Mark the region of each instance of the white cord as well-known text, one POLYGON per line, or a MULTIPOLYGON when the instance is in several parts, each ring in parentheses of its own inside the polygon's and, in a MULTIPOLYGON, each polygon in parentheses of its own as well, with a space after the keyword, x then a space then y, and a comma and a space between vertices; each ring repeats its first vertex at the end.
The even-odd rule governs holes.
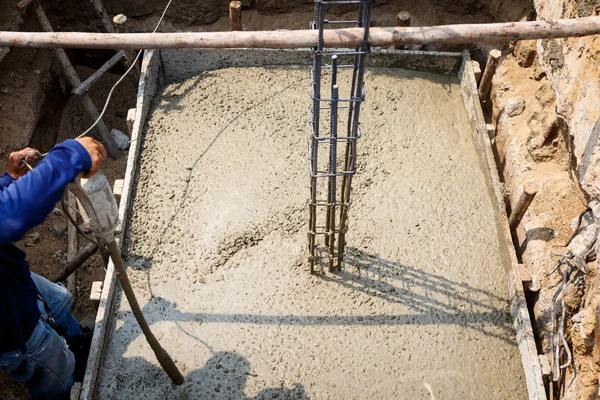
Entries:
MULTIPOLYGON (((137 63, 138 60, 143 51, 144 50, 139 50, 134 60, 131 65, 128 69, 121 77, 112 87, 108 95, 102 111, 97 119, 88 129, 78 136, 77 135, 76 139, 86 136, 99 122, 102 118, 106 111, 111 99, 113 93, 115 89, 123 80, 133 69, 137 63)), ((152 33, 156 33, 167 11, 173 0, 169 0, 157 24, 152 33)))

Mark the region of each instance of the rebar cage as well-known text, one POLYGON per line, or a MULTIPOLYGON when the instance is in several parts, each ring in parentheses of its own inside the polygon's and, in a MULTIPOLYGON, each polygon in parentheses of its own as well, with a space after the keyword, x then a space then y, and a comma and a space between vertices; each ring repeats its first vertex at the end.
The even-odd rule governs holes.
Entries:
POLYGON ((324 271, 325 259, 329 272, 342 269, 345 251, 348 214, 351 203, 350 199, 352 178, 356 171, 356 143, 361 134, 360 125, 360 107, 365 98, 364 84, 365 57, 369 52, 368 38, 373 0, 315 0, 315 18, 310 28, 318 31, 318 45, 313 51, 312 82, 311 134, 309 154, 311 183, 309 207, 310 216, 308 237, 309 259, 311 273, 324 271), (363 29, 363 38, 360 48, 345 50, 324 48, 323 32, 326 25, 356 26, 363 29), (354 20, 325 20, 325 12, 336 6, 358 8, 358 17, 354 20), (347 113, 346 126, 346 135, 338 136, 339 122, 345 112, 347 113), (322 86, 326 86, 323 71, 328 71, 330 96, 322 96, 322 86), (346 81, 349 92, 348 97, 340 96, 342 89, 341 81, 346 81), (324 147, 328 150, 327 157, 320 162, 319 150, 324 147), (352 70, 351 76, 345 77, 337 70, 352 70), (340 143, 345 143, 343 157, 338 154, 340 143), (328 126, 320 126, 328 122, 329 136, 321 135, 321 130, 326 131, 328 126), (324 65, 324 60, 330 63, 324 65))

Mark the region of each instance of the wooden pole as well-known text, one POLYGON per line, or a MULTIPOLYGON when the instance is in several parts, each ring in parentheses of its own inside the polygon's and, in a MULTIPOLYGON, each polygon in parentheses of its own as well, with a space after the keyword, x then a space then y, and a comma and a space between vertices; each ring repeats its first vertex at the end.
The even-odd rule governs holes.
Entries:
POLYGON ((20 11, 22 11, 28 7, 33 1, 34 0, 21 0, 18 4, 17 2, 16 8, 20 11))
POLYGON ((526 182, 523 186, 523 190, 516 203, 512 211, 509 220, 509 224, 512 230, 516 230, 529 206, 533 200, 538 191, 538 185, 534 182, 526 182))
MULTIPOLYGON (((68 243, 67 250, 67 263, 70 263, 76 255, 78 250, 77 241, 78 243, 78 232, 76 227, 72 223, 68 223, 67 230, 68 243)), ((67 201, 68 209, 63 211, 69 214, 74 221, 77 221, 77 215, 76 211, 77 203, 75 196, 69 191, 67 191, 67 201)), ((72 294, 75 299, 77 296, 76 275, 76 271, 66 277, 66 287, 72 294)))
POLYGON ((77 269, 98 250, 97 245, 91 242, 76 255, 70 260, 67 264, 64 269, 53 278, 52 282, 62 282, 66 280, 70 276, 74 275, 77 269))
POLYGON ((229 5, 229 17, 232 31, 242 31, 242 21, 241 17, 242 5, 241 1, 231 1, 229 5))
POLYGON ((98 80, 102 75, 107 72, 119 62, 122 60, 125 55, 125 50, 121 50, 110 59, 101 67, 77 87, 72 90, 72 94, 80 96, 88 91, 94 82, 98 80))
POLYGON ((411 14, 407 11, 402 11, 397 14, 396 19, 398 28, 399 27, 409 27, 411 23, 411 14))
POLYGON ((105 9, 101 0, 90 0, 97 14, 100 18, 103 26, 107 33, 116 33, 116 30, 112 23, 112 22, 105 9))
MULTIPOLYGON (((55 48, 55 54, 68 81, 72 88, 78 88, 81 84, 80 79, 67 56, 65 52, 62 48, 55 48)), ((96 126, 98 132, 108 153, 112 158, 117 159, 122 156, 108 129, 101 119, 96 126)), ((42 30, 48 33, 54 34, 51 25, 40 4, 36 1, 33 5, 33 10, 42 30)), ((80 98, 85 110, 92 121, 96 121, 100 115, 92 101, 87 94, 80 95, 80 98)))
POLYGON ((176 385, 180 385, 184 382, 184 378, 178 368, 169 355, 160 344, 152 332, 137 300, 129 279, 119 249, 114 239, 106 245, 112 260, 123 291, 130 305, 133 314, 155 355, 160 364, 170 378, 176 385))
MULTIPOLYGON (((135 49, 231 48, 312 48, 317 46, 318 32, 311 30, 294 30, 288 31, 183 32, 179 33, 137 33, 115 34, 71 32, 42 33, 38 32, 16 32, 8 31, 0 32, 0 46, 63 48, 112 49, 118 48, 135 49)), ((489 43, 522 40, 547 39, 567 37, 579 37, 600 34, 600 16, 551 21, 533 21, 487 24, 473 24, 420 27, 372 28, 369 35, 369 44, 373 46, 447 44, 483 42, 489 43)), ((348 28, 346 29, 328 29, 324 31, 324 46, 329 47, 356 47, 361 45, 363 36, 363 28, 348 28)))
MULTIPOLYGON (((97 14, 100 18, 104 28, 107 33, 119 33, 107 13, 103 5, 102 0, 90 0, 97 14)), ((128 50, 125 56, 125 63, 126 69, 132 64, 135 59, 136 55, 134 51, 128 50)), ((137 83, 139 76, 139 72, 136 68, 135 73, 135 79, 137 83)), ((119 46, 114 48, 120 48, 119 46)))
POLYGON ((495 74, 496 68, 498 64, 501 53, 498 49, 494 49, 490 51, 485 69, 480 82, 479 91, 479 95, 480 101, 485 101, 487 98, 491 87, 493 75, 495 74))

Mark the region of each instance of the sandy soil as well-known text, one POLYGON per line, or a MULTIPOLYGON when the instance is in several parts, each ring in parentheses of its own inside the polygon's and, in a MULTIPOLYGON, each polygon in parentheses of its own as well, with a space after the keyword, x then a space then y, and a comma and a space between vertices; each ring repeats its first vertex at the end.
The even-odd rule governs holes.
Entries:
POLYGON ((527 397, 521 363, 508 310, 506 273, 495 232, 492 204, 476 154, 456 78, 395 70, 374 70, 367 73, 368 101, 363 120, 365 134, 359 143, 359 173, 355 181, 345 270, 335 275, 313 276, 308 273, 306 246, 308 181, 307 148, 308 73, 304 70, 265 68, 216 70, 166 87, 157 98, 147 129, 126 254, 134 287, 156 334, 186 376, 186 383, 174 390, 157 363, 132 316, 127 301, 119 297, 98 394, 101 399, 310 398, 314 399, 457 398, 523 399, 527 397))

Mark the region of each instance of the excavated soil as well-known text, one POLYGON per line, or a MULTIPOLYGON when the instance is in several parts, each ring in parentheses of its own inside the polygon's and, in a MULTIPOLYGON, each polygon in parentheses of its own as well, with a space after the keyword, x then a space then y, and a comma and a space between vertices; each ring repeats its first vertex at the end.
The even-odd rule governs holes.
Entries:
POLYGON ((137 297, 159 341, 171 354, 187 380, 175 389, 162 371, 136 323, 125 298, 119 292, 97 396, 103 399, 227 399, 250 398, 374 399, 527 399, 522 367, 509 313, 506 264, 496 234, 493 205, 470 133, 459 84, 455 77, 378 68, 367 72, 368 95, 362 118, 364 134, 358 145, 359 172, 355 180, 345 269, 338 274, 310 275, 307 264, 308 132, 309 81, 305 69, 235 68, 209 72, 165 87, 157 96, 147 125, 127 242, 126 260, 137 297))

